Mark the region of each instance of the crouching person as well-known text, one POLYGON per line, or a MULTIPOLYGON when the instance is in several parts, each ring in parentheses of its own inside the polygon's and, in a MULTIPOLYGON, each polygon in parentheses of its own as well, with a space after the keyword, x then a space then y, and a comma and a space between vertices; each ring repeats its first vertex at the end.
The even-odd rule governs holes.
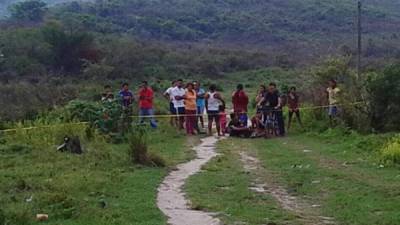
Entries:
POLYGON ((266 129, 264 122, 263 116, 263 112, 259 111, 258 111, 256 115, 251 119, 251 128, 253 131, 252 137, 254 138, 259 137, 267 137, 266 129))
POLYGON ((228 124, 227 131, 228 131, 230 136, 233 137, 250 138, 252 134, 252 130, 249 128, 239 119, 237 114, 233 113, 230 115, 231 119, 230 123, 228 124))

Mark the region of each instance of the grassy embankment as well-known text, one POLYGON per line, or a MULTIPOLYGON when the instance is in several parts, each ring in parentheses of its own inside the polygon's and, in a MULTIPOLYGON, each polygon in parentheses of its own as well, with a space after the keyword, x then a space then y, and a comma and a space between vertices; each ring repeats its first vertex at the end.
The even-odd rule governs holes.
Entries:
POLYGON ((85 128, 81 126, 66 125, 44 129, 32 130, 28 132, 20 130, 13 134, 3 136, 0 150, 0 224, 36 224, 35 217, 37 213, 45 213, 50 215, 47 224, 79 225, 122 224, 148 225, 165 224, 165 218, 156 206, 156 189, 170 168, 192 156, 187 150, 191 144, 195 143, 196 139, 185 140, 184 136, 165 126, 150 133, 149 144, 149 151, 155 153, 165 159, 167 164, 167 168, 152 168, 135 165, 130 161, 128 144, 107 144, 98 134, 91 140, 86 139, 85 128), (56 152, 56 145, 68 131, 79 135, 83 143, 85 153, 80 155, 56 152))

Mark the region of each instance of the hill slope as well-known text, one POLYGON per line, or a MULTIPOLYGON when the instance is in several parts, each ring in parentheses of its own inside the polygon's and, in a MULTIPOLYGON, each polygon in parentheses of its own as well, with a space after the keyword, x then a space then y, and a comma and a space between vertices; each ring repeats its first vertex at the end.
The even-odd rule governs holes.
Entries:
MULTIPOLYGON (((54 15, 58 18, 70 18, 72 14, 78 16, 84 25, 89 29, 93 29, 105 33, 116 32, 129 33, 145 39, 154 39, 166 41, 203 42, 215 45, 242 47, 248 48, 252 47, 287 52, 298 52, 301 56, 316 55, 327 52, 336 52, 340 46, 355 44, 355 24, 357 5, 355 0, 285 0, 153 0, 123 0, 103 1, 99 0, 94 3, 68 4, 55 10, 54 15)), ((364 29, 365 39, 369 40, 367 47, 373 47, 373 54, 384 54, 386 49, 396 49, 400 28, 400 2, 393 0, 365 0, 363 10, 364 29)), ((400 54, 396 50, 394 54, 400 54)))

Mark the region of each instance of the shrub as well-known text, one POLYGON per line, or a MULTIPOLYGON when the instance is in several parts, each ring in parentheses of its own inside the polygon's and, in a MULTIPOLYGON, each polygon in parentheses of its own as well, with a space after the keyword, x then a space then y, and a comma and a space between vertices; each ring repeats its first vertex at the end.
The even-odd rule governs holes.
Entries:
POLYGON ((381 131, 399 131, 400 127, 400 107, 398 103, 400 102, 400 63, 398 64, 392 65, 385 69, 382 73, 370 78, 368 86, 369 91, 370 95, 370 103, 372 111, 372 125, 376 130, 381 131))
MULTIPOLYGON (((350 58, 330 58, 318 66, 312 68, 310 72, 312 77, 309 89, 309 93, 306 93, 306 97, 311 98, 314 105, 328 105, 326 90, 329 80, 334 79, 338 81, 338 86, 341 90, 339 98, 340 98, 339 115, 339 124, 360 131, 370 131, 371 127, 367 104, 354 104, 361 102, 366 94, 365 85, 365 79, 357 79, 356 73, 351 69, 350 58)), ((316 117, 323 118, 319 117, 322 113, 326 113, 325 109, 323 110, 314 110, 316 117)))
MULTIPOLYGON (((6 121, 28 120, 37 118, 40 112, 49 110, 53 110, 55 106, 62 105, 77 97, 77 92, 78 88, 76 86, 68 84, 57 85, 57 86, 45 83, 33 84, 25 82, 16 82, 11 84, 0 84, 0 105, 4 107, 0 111, 0 115, 2 126, 8 127, 10 126, 6 121)), ((61 115, 57 115, 58 119, 61 115)))
POLYGON ((102 133, 118 132, 118 126, 120 121, 121 115, 121 107, 118 101, 100 103, 96 103, 85 101, 74 100, 69 103, 66 107, 69 114, 69 120, 77 120, 86 122, 90 122, 91 127, 95 127, 99 129, 102 133))
POLYGON ((0 224, 6 224, 6 217, 4 212, 1 208, 0 210, 0 224))
POLYGON ((384 163, 388 164, 399 163, 400 163, 400 135, 398 135, 394 137, 382 148, 381 153, 384 163))
POLYGON ((147 133, 146 129, 142 127, 138 127, 135 131, 130 134, 128 138, 129 140, 130 148, 129 153, 132 163, 148 166, 164 167, 166 164, 164 160, 159 156, 153 153, 149 153, 148 150, 148 140, 147 133))

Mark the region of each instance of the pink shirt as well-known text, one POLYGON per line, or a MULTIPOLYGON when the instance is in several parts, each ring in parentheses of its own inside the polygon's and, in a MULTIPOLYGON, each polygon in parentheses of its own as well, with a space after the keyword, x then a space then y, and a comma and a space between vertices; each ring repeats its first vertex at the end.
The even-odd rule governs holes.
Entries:
POLYGON ((227 116, 225 112, 220 112, 220 119, 219 117, 220 121, 221 124, 226 124, 227 122, 227 116))

